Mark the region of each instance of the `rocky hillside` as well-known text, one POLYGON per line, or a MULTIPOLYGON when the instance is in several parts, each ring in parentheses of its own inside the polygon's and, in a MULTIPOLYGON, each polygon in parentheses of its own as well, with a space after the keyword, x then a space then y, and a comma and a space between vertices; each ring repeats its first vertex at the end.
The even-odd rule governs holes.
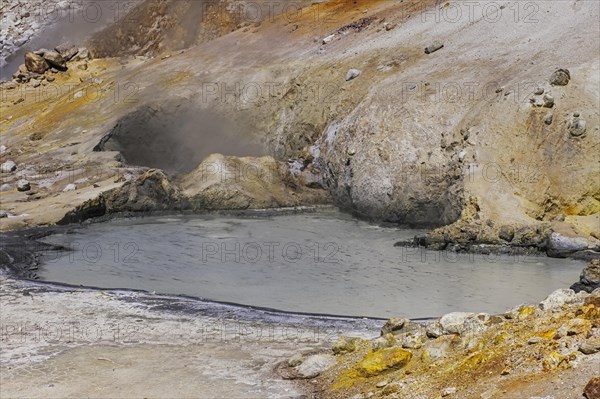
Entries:
MULTIPOLYGON (((315 3, 297 12, 292 10, 255 22, 231 18, 231 6, 218 7, 220 15, 203 20, 193 2, 152 1, 143 2, 130 17, 137 19, 140 35, 130 35, 121 21, 100 32, 88 45, 96 58, 78 66, 36 77, 35 82, 2 84, 2 162, 15 161, 17 170, 2 174, 2 208, 12 216, 6 227, 55 222, 84 202, 162 165, 160 150, 168 157, 194 157, 177 149, 182 147, 177 121, 162 127, 154 139, 137 148, 149 152, 142 164, 129 163, 127 153, 98 147, 116 127, 140 115, 140 109, 153 109, 159 121, 166 104, 185 104, 200 115, 183 147, 203 147, 215 120, 240 127, 219 151, 225 155, 271 155, 295 175, 304 172, 306 188, 326 190, 334 203, 360 216, 374 220, 419 226, 448 226, 422 242, 440 247, 463 240, 459 245, 521 245, 546 249, 552 232, 583 241, 568 244, 570 251, 596 249, 600 218, 599 143, 599 58, 590 55, 598 33, 599 4, 591 1, 540 2, 528 7, 516 2, 485 2, 470 10, 460 2, 412 1, 361 1, 337 0, 315 3), (253 153, 227 153, 239 141, 247 142, 253 153), (16 190, 18 179, 28 179, 31 189, 23 192, 16 190)), ((185 182, 185 190, 196 192, 189 168, 168 178, 176 185, 185 182)), ((283 179, 275 183, 291 194, 297 184, 283 179)), ((296 203, 314 203, 314 194, 301 198, 296 203)), ((261 198, 247 204, 266 204, 261 198)))

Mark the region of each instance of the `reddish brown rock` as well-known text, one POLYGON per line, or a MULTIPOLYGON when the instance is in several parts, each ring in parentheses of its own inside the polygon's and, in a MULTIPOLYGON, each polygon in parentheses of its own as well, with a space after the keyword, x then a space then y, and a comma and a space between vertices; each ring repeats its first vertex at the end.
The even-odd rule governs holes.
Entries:
POLYGON ((599 376, 595 376, 591 378, 591 379, 585 387, 584 390, 584 396, 588 399, 600 399, 600 378, 599 376))

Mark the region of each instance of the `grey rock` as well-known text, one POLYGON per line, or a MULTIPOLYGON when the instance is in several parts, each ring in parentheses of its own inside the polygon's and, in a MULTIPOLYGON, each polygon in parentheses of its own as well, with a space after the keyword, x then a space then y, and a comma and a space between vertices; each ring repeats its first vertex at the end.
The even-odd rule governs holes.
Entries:
POLYGON ((544 88, 539 87, 534 91, 534 95, 540 95, 544 94, 544 88))
POLYGON ((66 185, 66 186, 63 190, 63 192, 73 191, 77 189, 77 186, 75 184, 71 183, 70 183, 66 185))
POLYGON ((565 257, 575 252, 588 249, 588 240, 584 237, 571 237, 563 235, 557 232, 552 232, 549 238, 547 249, 547 255, 554 257, 565 257))
POLYGON ((391 333, 395 331, 401 330, 404 326, 410 322, 410 321, 404 318, 399 317, 396 317, 388 319, 382 328, 380 334, 382 336, 386 334, 391 333))
POLYGON ((432 338, 437 338, 443 335, 444 335, 443 327, 442 327, 441 323, 437 320, 433 322, 428 324, 426 328, 426 333, 427 337, 432 338))
POLYGON ((60 70, 62 70, 66 69, 66 62, 62 55, 56 51, 48 51, 46 52, 45 52, 43 57, 46 62, 50 65, 60 70))
POLYGON ((8 212, 4 211, 5 210, 0 210, 0 218, 7 218, 8 216, 8 212))
POLYGON ((345 79, 347 81, 349 81, 356 78, 357 77, 361 74, 361 71, 357 69, 350 69, 347 73, 345 79))
POLYGON ((304 362, 305 358, 302 354, 297 354, 288 360, 288 365, 291 367, 296 367, 300 365, 300 364, 304 362))
POLYGON ((558 289, 552 293, 545 299, 540 303, 540 308, 543 310, 552 310, 559 309, 563 306, 569 304, 577 303, 582 301, 580 297, 571 289, 558 289))
POLYGON ((331 42, 335 37, 335 34, 331 34, 333 35, 330 35, 324 38, 322 41, 323 44, 327 44, 331 42))
POLYGON ((78 51, 77 55, 75 56, 75 60, 85 60, 90 59, 90 55, 89 50, 85 47, 81 47, 83 48, 79 48, 78 51))
POLYGON ((36 79, 32 79, 30 82, 31 86, 35 88, 39 87, 41 85, 40 81, 36 79))
POLYGON ((29 181, 28 181, 24 179, 21 179, 17 181, 17 190, 21 192, 29 191, 31 188, 29 181))
POLYGON ((430 54, 439 50, 444 47, 444 44, 442 42, 438 41, 434 41, 434 42, 425 48, 425 54, 430 54))
POLYGON ((468 318, 474 316, 474 313, 458 312, 454 312, 446 314, 439 321, 444 332, 448 334, 460 334, 464 331, 466 322, 468 318))
POLYGON ((544 123, 547 125, 551 125, 553 121, 553 114, 549 112, 550 113, 547 113, 544 119, 544 123))
POLYGON ((324 354, 318 354, 307 357, 296 369, 300 378, 309 379, 317 377, 319 375, 335 364, 337 362, 333 356, 324 354))
POLYGON ((11 185, 7 183, 0 185, 0 192, 8 191, 11 190, 11 185))
POLYGON ((393 346, 396 342, 394 335, 390 333, 387 334, 376 338, 371 341, 372 343, 372 349, 375 351, 382 349, 388 348, 393 346))
POLYGON ((577 292, 583 291, 591 293, 596 289, 600 288, 600 259, 594 259, 584 268, 580 276, 580 281, 572 285, 570 288, 577 292))
POLYGON ((543 103, 544 101, 543 107, 548 108, 553 108, 555 103, 554 99, 551 95, 547 94, 546 93, 543 97, 543 103))
POLYGON ((46 76, 46 81, 51 82, 55 81, 55 77, 51 75, 47 75, 49 76, 46 76))
POLYGON ((579 347, 579 351, 583 353, 584 354, 589 355, 594 354, 600 352, 600 336, 592 336, 592 337, 583 342, 579 347))
POLYGON ((67 61, 71 60, 74 56, 78 54, 79 50, 77 47, 67 42, 60 45, 55 48, 56 51, 62 56, 65 61, 67 61))
POLYGON ((571 77, 570 73, 568 69, 558 69, 551 75, 550 80, 550 84, 557 86, 566 86, 569 82, 571 77))
POLYGON ((3 173, 10 173, 16 170, 17 168, 16 162, 9 160, 5 162, 0 166, 0 171, 3 173))
POLYGON ((584 135, 586 131, 586 121, 582 119, 576 118, 574 118, 569 124, 569 131, 571 135, 575 137, 579 137, 584 136, 584 135))

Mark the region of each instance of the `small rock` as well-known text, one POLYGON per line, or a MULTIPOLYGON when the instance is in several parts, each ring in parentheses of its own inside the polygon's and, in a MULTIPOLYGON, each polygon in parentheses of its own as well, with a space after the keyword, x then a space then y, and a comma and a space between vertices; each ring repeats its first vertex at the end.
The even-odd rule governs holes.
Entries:
POLYGON ((508 367, 504 368, 501 372, 502 377, 503 376, 508 375, 513 371, 508 367))
POLYGON ((55 81, 55 77, 51 75, 47 75, 49 76, 46 76, 46 80, 49 82, 51 82, 55 81))
POLYGON ((382 336, 391 332, 401 330, 404 326, 410 322, 410 321, 404 318, 399 317, 395 317, 387 320, 383 327, 381 329, 380 335, 382 336))
POLYGON ((296 367, 300 365, 305 359, 305 357, 300 354, 297 354, 288 360, 288 365, 291 367, 296 367))
POLYGON ((0 154, 2 154, 7 151, 7 147, 4 145, 0 145, 0 154))
POLYGON ((584 354, 589 355, 594 354, 600 352, 600 336, 593 336, 582 343, 579 348, 579 351, 583 353, 584 354))
POLYGON ((347 73, 347 74, 345 78, 346 81, 349 81, 356 78, 357 77, 361 74, 361 71, 357 69, 350 69, 347 73))
POLYGON ((31 188, 29 181, 28 181, 24 179, 21 179, 17 181, 17 190, 21 192, 29 191, 31 188))
POLYGON ((335 34, 332 34, 328 36, 323 39, 322 42, 323 44, 327 44, 331 42, 335 37, 335 34))
POLYGON ((534 94, 535 95, 540 95, 544 94, 544 88, 539 87, 535 89, 534 94))
POLYGON ((586 131, 586 121, 582 119, 576 118, 574 118, 569 124, 569 131, 571 135, 575 137, 579 137, 583 136, 586 131))
POLYGON ((600 399, 600 376, 595 376, 590 379, 590 380, 586 385, 583 392, 584 396, 588 399, 600 399))
POLYGON ((0 185, 0 192, 8 191, 11 190, 11 185, 7 183, 0 185))
POLYGON ((547 125, 551 125, 553 121, 553 114, 549 112, 550 113, 547 113, 544 119, 544 123, 547 125))
POLYGON ((8 216, 8 212, 4 211, 5 210, 0 210, 0 218, 7 218, 8 216))
POLYGON ((434 41, 434 42, 425 48, 425 54, 430 54, 439 50, 444 47, 444 44, 442 42, 438 41, 434 41))
POLYGON ((75 184, 71 183, 70 183, 66 185, 66 186, 63 190, 63 192, 73 191, 77 189, 77 186, 75 184))
POLYGON ((330 355, 321 354, 318 354, 307 357, 297 368, 298 373, 301 378, 308 379, 314 378, 321 374, 336 363, 336 361, 334 357, 330 355))
POLYGON ((332 347, 333 352, 336 354, 340 354, 352 352, 356 350, 356 343, 361 339, 354 337, 349 337, 341 336, 332 347))
POLYGON ((455 393, 456 393, 457 389, 458 388, 452 387, 447 387, 442 391, 441 395, 442 397, 446 397, 455 393))
POLYGON ((16 170, 17 168, 16 162, 9 160, 5 162, 0 166, 0 171, 3 173, 10 173, 16 170))
POLYGON ((375 351, 382 349, 388 348, 394 346, 396 342, 396 340, 393 334, 389 333, 372 340, 372 349, 375 351))
POLYGON ((436 321, 433 322, 428 324, 426 328, 426 333, 427 337, 432 338, 437 338, 443 335, 444 333, 443 328, 440 322, 436 320, 436 321))
POLYGON ((541 338, 539 337, 531 337, 528 341, 528 343, 529 345, 533 345, 538 343, 541 342, 541 338))
POLYGON ((568 69, 559 69, 553 73, 550 78, 550 83, 551 85, 560 86, 566 86, 569 82, 571 77, 568 69))
POLYGON ((40 86, 41 85, 40 81, 36 79, 32 79, 30 82, 31 86, 34 88, 36 88, 40 86))
POLYGON ((553 108, 555 103, 554 99, 551 95, 547 94, 546 93, 543 97, 543 101, 544 101, 543 107, 548 108, 553 108))
POLYGON ((377 388, 383 388, 389 384, 389 382, 385 380, 378 382, 376 385, 377 388))

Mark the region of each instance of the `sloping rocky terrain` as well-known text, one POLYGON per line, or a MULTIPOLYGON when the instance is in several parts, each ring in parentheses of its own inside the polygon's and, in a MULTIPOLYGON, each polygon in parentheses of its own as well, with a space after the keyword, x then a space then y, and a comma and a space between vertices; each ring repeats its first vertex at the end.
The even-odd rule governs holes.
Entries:
MULTIPOLYGON (((0 230, 7 231, 135 212, 264 208, 332 203, 360 217, 380 223, 435 228, 428 234, 400 244, 452 251, 545 252, 551 256, 597 259, 600 246, 600 60, 598 53, 600 5, 595 0, 475 2, 352 0, 266 2, 145 0, 110 22, 74 30, 71 36, 30 48, 23 29, 30 29, 34 3, 19 2, 18 10, 3 3, 1 13, 12 22, 2 31, 3 57, 21 50, 22 64, 9 72, 0 86, 0 230)), ((597 303, 579 299, 558 309, 524 308, 496 325, 484 316, 485 331, 466 342, 458 331, 419 343, 421 349, 390 343, 370 353, 371 342, 355 341, 356 349, 344 355, 319 357, 317 363, 334 367, 306 385, 315 397, 402 397, 395 387, 426 387, 412 397, 511 397, 526 392, 525 397, 581 397, 583 385, 597 371, 598 355, 571 355, 583 341, 597 337, 597 303), (437 362, 426 359, 424 347, 455 340, 457 349, 437 362), (585 329, 574 333, 557 334, 569 322, 585 329), (548 390, 553 380, 574 386, 548 390), (532 332, 544 335, 531 345, 532 332), (502 342, 503 333, 513 342, 502 342)), ((574 290, 592 292, 598 285, 597 261, 586 268, 574 290)))

